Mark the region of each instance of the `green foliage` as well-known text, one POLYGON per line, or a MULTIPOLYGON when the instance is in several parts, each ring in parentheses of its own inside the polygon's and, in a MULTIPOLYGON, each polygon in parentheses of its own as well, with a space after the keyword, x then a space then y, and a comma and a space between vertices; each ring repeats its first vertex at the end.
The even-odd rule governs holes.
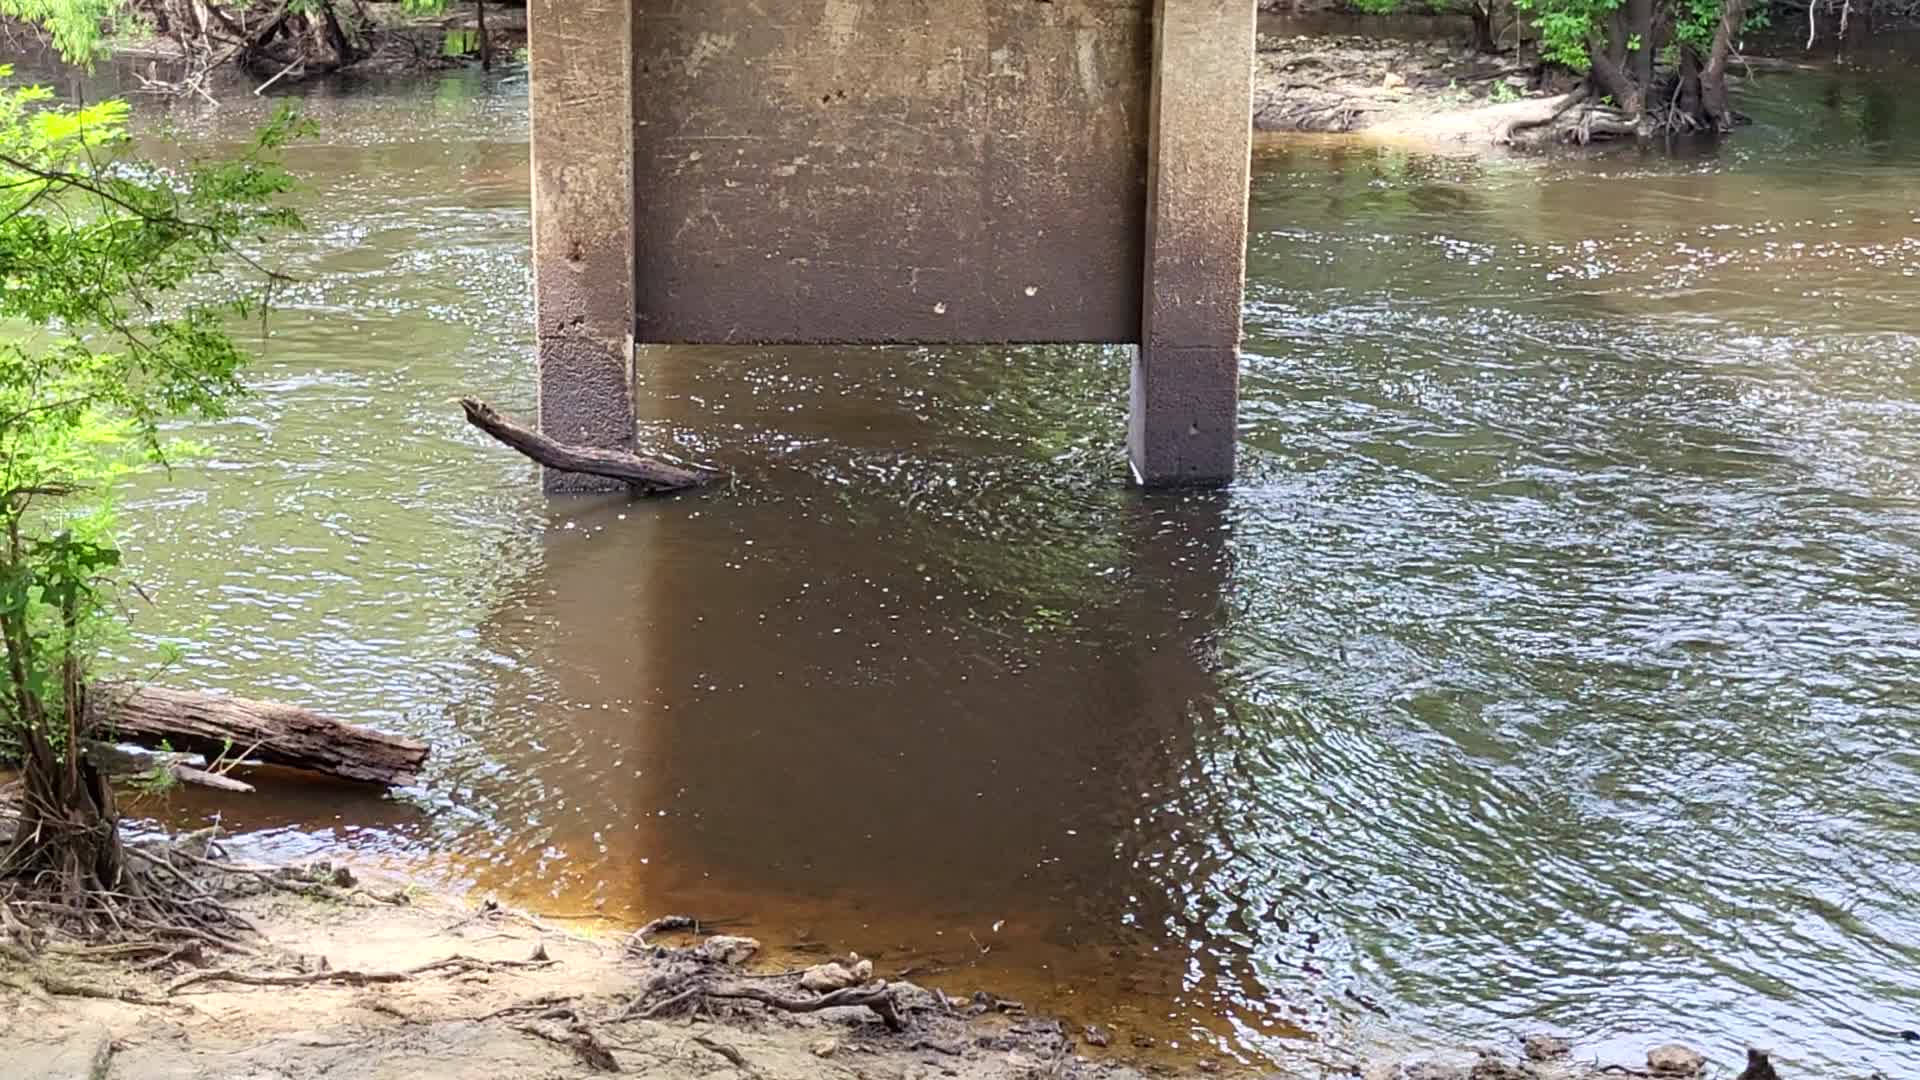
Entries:
POLYGON ((132 787, 138 795, 144 798, 154 798, 164 796, 179 786, 179 777, 170 766, 161 765, 134 776, 130 782, 132 787))
POLYGON ((65 753, 79 730, 74 708, 113 597, 120 555, 111 538, 107 499, 116 478, 166 456, 161 424, 176 417, 218 417, 244 392, 239 374, 246 358, 224 330, 228 318, 256 311, 273 281, 239 247, 299 222, 274 202, 292 184, 276 153, 304 127, 287 113, 267 125, 250 151, 238 159, 169 172, 123 157, 127 108, 117 101, 75 109, 54 106, 45 88, 10 87, 0 67, 0 324, 9 328, 0 341, 0 670, 0 740, 25 745, 27 762, 65 753), (261 277, 263 292, 217 306, 186 299, 184 287, 206 275, 238 269, 261 277))
POLYGON ((1709 47, 1718 25, 1723 5, 1722 0, 1677 0, 1673 5, 1675 39, 1679 43, 1703 51, 1709 47))
POLYGON ((1614 11, 1620 6, 1620 0, 1514 0, 1516 9, 1532 15, 1534 25, 1540 36, 1540 47, 1543 58, 1578 72, 1585 72, 1591 68, 1590 43, 1599 40, 1614 11))
MULTIPOLYGON (((1672 0, 1674 36, 1677 42, 1703 52, 1709 48, 1725 12, 1725 0, 1672 0)), ((1770 8, 1765 4, 1754 4, 1749 7, 1741 29, 1743 33, 1766 28, 1770 23, 1770 8)))
MULTIPOLYGON (((1592 68, 1592 47, 1605 47, 1621 0, 1513 0, 1514 9, 1528 17, 1538 36, 1542 58, 1583 74, 1592 68)), ((1703 52, 1709 47, 1726 9, 1726 0, 1656 0, 1656 5, 1671 16, 1675 41, 1703 52)), ((1461 10, 1471 5, 1469 0, 1349 0, 1354 9, 1368 14, 1385 15, 1423 7, 1438 11, 1461 10)), ((1749 9, 1741 30, 1749 32, 1769 26, 1771 8, 1757 3, 1749 9)), ((1624 44, 1628 50, 1638 51, 1644 44, 1641 33, 1631 32, 1624 44)), ((1662 52, 1663 63, 1672 64, 1671 42, 1662 52)))
POLYGON ((95 56, 104 46, 103 27, 124 14, 128 6, 126 0, 0 0, 0 14, 40 25, 49 32, 58 51, 70 61, 79 62, 95 56))

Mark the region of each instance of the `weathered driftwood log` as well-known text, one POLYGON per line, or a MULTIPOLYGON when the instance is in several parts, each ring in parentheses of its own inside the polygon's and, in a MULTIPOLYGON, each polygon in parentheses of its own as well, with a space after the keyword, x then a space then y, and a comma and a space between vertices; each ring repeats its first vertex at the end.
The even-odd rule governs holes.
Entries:
POLYGON ((561 471, 594 475, 623 481, 644 493, 672 492, 698 486, 724 477, 723 472, 684 466, 623 451, 565 444, 515 422, 484 402, 470 397, 461 400, 468 422, 502 443, 540 464, 561 471))
POLYGON ((386 785, 412 784, 429 751, 425 742, 347 724, 300 707, 205 693, 105 683, 93 687, 89 697, 90 716, 103 736, 144 745, 166 744, 171 750, 201 753, 211 760, 243 756, 252 761, 312 771, 356 781, 386 785))

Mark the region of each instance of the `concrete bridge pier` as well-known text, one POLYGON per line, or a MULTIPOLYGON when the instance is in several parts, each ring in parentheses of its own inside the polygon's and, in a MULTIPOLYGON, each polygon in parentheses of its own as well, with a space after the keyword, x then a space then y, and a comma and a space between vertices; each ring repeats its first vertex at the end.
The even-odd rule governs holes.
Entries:
POLYGON ((1248 194, 1250 182, 1252 70, 1254 43, 1252 4, 1237 0, 1157 0, 1155 20, 1141 339, 1132 372, 1128 450, 1136 480, 1149 487, 1221 484, 1234 473, 1248 194))
MULTIPOLYGON (((532 132, 533 247, 539 429, 559 439, 592 446, 631 448, 636 434, 633 403, 635 246, 632 7, 637 0, 529 0, 529 26, 532 132)), ((618 482, 543 468, 543 489, 552 493, 619 489, 618 482)))
MULTIPOLYGON (((535 276, 540 428, 562 440, 614 447, 632 442, 635 344, 998 344, 1087 342, 1137 345, 1127 444, 1136 479, 1148 486, 1222 484, 1233 476, 1256 0, 530 0, 535 276)), ((548 472, 547 491, 590 490, 598 481, 548 472)))

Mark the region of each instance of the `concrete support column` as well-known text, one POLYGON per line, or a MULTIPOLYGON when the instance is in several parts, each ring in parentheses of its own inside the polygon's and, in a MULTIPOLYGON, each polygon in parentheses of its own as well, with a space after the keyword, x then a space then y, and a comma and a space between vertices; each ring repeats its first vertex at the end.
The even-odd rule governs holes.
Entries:
MULTIPOLYGON (((634 311, 632 0, 530 0, 528 7, 531 89, 533 239, 538 365, 538 425, 542 431, 560 440, 602 447, 630 447, 635 435, 632 395, 634 311)), ((543 486, 547 492, 617 490, 620 482, 544 470, 543 486)))
POLYGON ((1141 347, 1132 372, 1129 454, 1137 480, 1148 486, 1217 485, 1231 480, 1234 466, 1238 374, 1251 142, 1252 75, 1256 0, 1156 0, 1141 347))

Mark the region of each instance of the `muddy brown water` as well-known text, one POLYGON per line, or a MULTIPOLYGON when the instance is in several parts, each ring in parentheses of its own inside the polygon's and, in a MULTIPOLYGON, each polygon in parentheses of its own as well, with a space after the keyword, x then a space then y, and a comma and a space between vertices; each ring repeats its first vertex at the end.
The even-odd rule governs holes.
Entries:
MULTIPOLYGON (((198 430, 212 456, 141 484, 125 498, 126 537, 149 593, 121 662, 150 665, 168 642, 187 650, 166 680, 290 700, 430 738, 436 753, 420 786, 385 797, 280 779, 248 798, 181 792, 144 810, 180 824, 218 818, 254 852, 290 858, 343 846, 564 916, 697 913, 795 952, 856 949, 957 991, 988 987, 1178 1056, 1338 1062, 1357 1047, 1444 1042, 1552 1026, 1609 1061, 1678 1035, 1733 1063, 1745 1043, 1769 1045, 1802 1076, 1912 1075, 1919 1058, 1920 890, 1920 118, 1910 69, 1857 67, 1762 81, 1747 99, 1760 124, 1714 151, 1475 163, 1333 139, 1263 142, 1253 183, 1241 481, 1219 495, 1143 496, 1122 483, 1123 350, 670 350, 642 358, 644 441, 732 467, 732 485, 674 501, 542 500, 526 465, 465 429, 452 399, 466 392, 530 413, 526 87, 520 74, 315 89, 301 100, 324 134, 293 153, 311 229, 277 254, 295 275, 239 416, 198 430)), ((148 112, 144 148, 162 157, 232 148, 268 105, 148 112)))

